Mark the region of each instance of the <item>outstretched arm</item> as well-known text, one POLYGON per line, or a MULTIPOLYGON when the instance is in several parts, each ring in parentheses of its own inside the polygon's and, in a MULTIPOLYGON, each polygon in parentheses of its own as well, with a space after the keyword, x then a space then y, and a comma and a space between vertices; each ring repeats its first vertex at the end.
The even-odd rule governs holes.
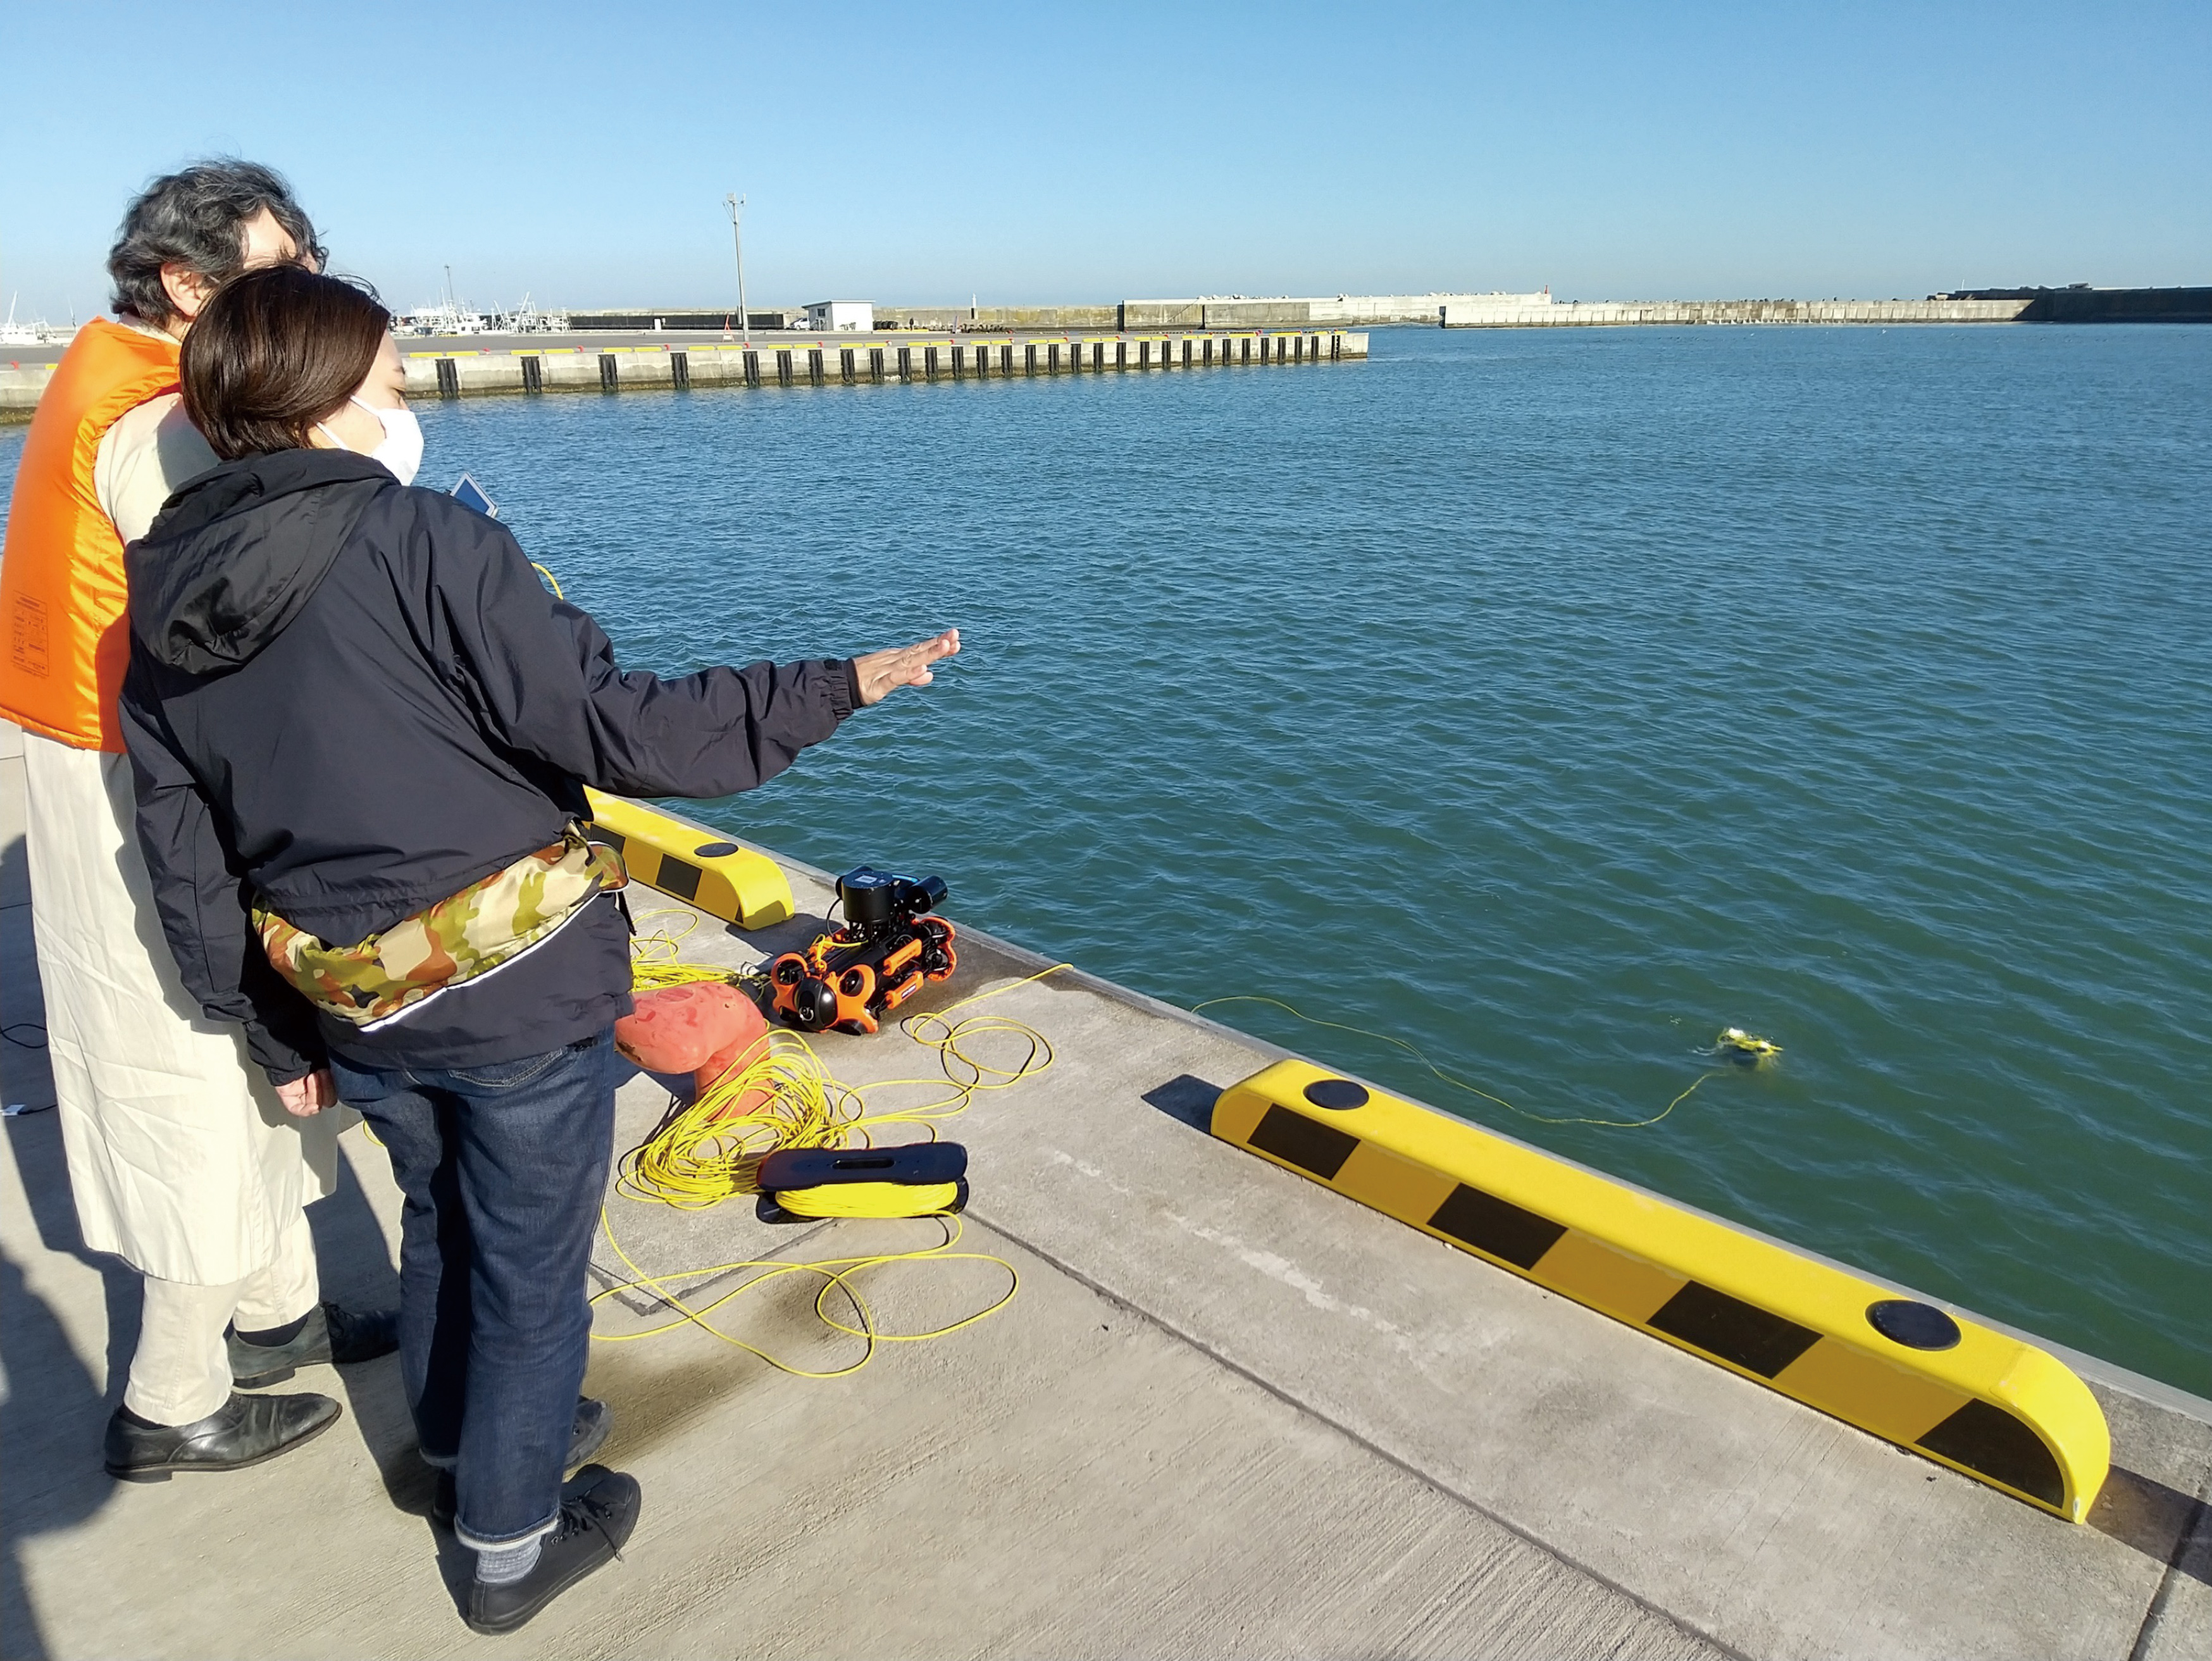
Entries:
POLYGON ((607 637, 588 614, 546 593, 520 550, 502 528, 483 520, 471 529, 483 538, 465 592, 445 592, 443 623, 483 721, 499 739, 600 789, 620 794, 714 797, 755 788, 788 766, 803 749, 830 736, 854 709, 879 702, 899 686, 929 684, 933 665, 958 650, 957 631, 860 658, 713 668, 669 679, 619 667, 607 637))

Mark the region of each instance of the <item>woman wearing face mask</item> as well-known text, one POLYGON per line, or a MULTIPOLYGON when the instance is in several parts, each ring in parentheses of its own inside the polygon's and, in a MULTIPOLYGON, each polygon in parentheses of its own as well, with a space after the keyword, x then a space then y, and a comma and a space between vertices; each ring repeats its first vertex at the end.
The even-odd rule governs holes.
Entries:
POLYGON ((420 467, 425 445, 419 422, 404 403, 404 372, 394 338, 386 334, 368 376, 342 407, 317 424, 310 440, 315 447, 342 449, 365 456, 382 465, 402 486, 411 484, 420 467))
POLYGON ((187 410, 224 464, 181 490, 130 557, 132 657, 122 713, 157 901, 184 978, 210 1015, 241 1022, 272 1077, 307 1073, 371 1121, 404 1190, 402 1371, 424 1457, 441 1469, 440 1509, 477 1561, 466 1616, 479 1631, 510 1631, 620 1548, 638 1514, 636 1482, 595 1464, 561 1479, 604 1436, 604 1409, 579 1400, 588 1340, 586 1262, 610 1161, 615 1064, 609 1029, 630 1007, 628 925, 607 895, 620 871, 580 836, 586 784, 624 794, 717 796, 757 785, 896 686, 927 684, 957 635, 858 658, 714 669, 672 681, 622 670, 591 618, 548 594, 505 527, 432 490, 404 488, 421 453, 385 310, 360 287, 288 267, 241 276, 216 294, 185 344, 180 372, 187 410))

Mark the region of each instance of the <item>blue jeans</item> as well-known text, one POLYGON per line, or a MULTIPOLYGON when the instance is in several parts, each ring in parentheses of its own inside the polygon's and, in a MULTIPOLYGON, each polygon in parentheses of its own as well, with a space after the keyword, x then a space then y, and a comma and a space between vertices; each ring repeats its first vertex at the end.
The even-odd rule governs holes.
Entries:
POLYGON ((339 1098, 362 1113, 389 1153, 403 1196, 400 1335, 402 1375, 424 1458, 455 1471, 458 1537, 477 1548, 518 1543, 544 1531, 556 1520, 565 1456, 586 1366, 591 1322, 586 1274, 611 1159, 617 1056, 609 1031, 576 1044, 524 1059, 466 1069, 360 1069, 332 1058, 339 1098))

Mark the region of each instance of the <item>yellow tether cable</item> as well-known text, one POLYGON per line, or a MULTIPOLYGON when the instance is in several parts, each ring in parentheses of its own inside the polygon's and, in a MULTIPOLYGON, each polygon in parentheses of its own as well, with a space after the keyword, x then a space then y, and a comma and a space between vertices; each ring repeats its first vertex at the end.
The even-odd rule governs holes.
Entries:
POLYGON ((776 1204, 794 1215, 817 1219, 907 1218, 945 1214, 960 1198, 957 1182, 913 1184, 888 1182, 855 1182, 777 1191, 776 1204))
POLYGON ((860 1098, 830 1075, 804 1037, 786 1031, 770 1031, 765 1051, 757 1061, 706 1087, 690 1104, 672 1100, 669 1112, 643 1142, 623 1155, 618 1165, 616 1192, 631 1199, 704 1209, 735 1195, 758 1191, 756 1177, 760 1161, 779 1148, 842 1146, 847 1130, 860 1119, 860 1098), (749 1110, 739 1110, 747 1094, 762 1097, 749 1110))
MULTIPOLYGON (((1645 1128, 1660 1123, 1720 1069, 1708 1069, 1651 1117, 1632 1121, 1579 1116, 1547 1116, 1528 1110, 1458 1078, 1439 1068, 1422 1050, 1407 1039, 1348 1025, 1313 1017, 1276 998, 1238 994, 1206 1001, 1193 1006, 1193 1013, 1226 1003, 1249 1002, 1267 1004, 1284 1010, 1309 1025, 1333 1028, 1389 1043, 1410 1054, 1443 1083, 1530 1120, 1545 1123, 1629 1129, 1645 1128)), ((1731 1026, 1717 1040, 1715 1053, 1741 1055, 1759 1066, 1780 1052, 1779 1046, 1731 1026)))
MULTIPOLYGON (((604 1204, 600 1223, 613 1251, 634 1278, 595 1293, 593 1305, 621 1291, 644 1291, 676 1312, 677 1318, 635 1333, 593 1333, 598 1342, 631 1342, 692 1324, 788 1373, 817 1379, 842 1377, 868 1363, 878 1342, 916 1342, 957 1332, 1006 1306, 1019 1287, 1013 1266, 990 1254, 954 1251, 963 1232, 957 1218, 943 1214, 955 1199, 955 1185, 859 1183, 781 1192, 776 1202, 795 1214, 832 1219, 911 1219, 921 1213, 940 1226, 945 1238, 927 1248, 809 1262, 747 1260, 648 1275, 623 1250, 604 1204), (794 1272, 820 1276, 814 1311, 828 1328, 863 1341, 861 1356, 840 1368, 816 1372, 793 1365, 720 1329, 707 1317, 745 1292, 794 1272), (920 1333, 883 1332, 854 1281, 866 1271, 901 1262, 987 1262, 1006 1270, 1007 1288, 989 1305, 945 1326, 920 1333), (684 1289, 702 1281, 757 1269, 711 1302, 693 1307, 684 1289), (851 1324, 830 1311, 833 1292, 850 1305, 851 1324)), ((675 1104, 656 1130, 620 1161, 616 1192, 631 1199, 702 1209, 738 1195, 757 1191, 759 1161, 780 1147, 866 1147, 881 1126, 921 1124, 934 1141, 938 1124, 959 1114, 983 1091, 1007 1088, 1049 1068, 1055 1056, 1048 1039, 1023 1023, 994 1014, 951 1019, 962 1009, 1015 990, 1069 966, 1060 964, 934 1012, 918 1012, 900 1022, 902 1033, 937 1052, 943 1075, 887 1080, 859 1090, 835 1080, 802 1036, 776 1029, 760 1059, 711 1086, 690 1104, 675 1104), (867 1096, 887 1090, 948 1086, 951 1092, 910 1107, 869 1113, 867 1096), (999 1036, 1018 1037, 1025 1046, 1018 1060, 1003 1065, 975 1054, 976 1041, 999 1036), (744 1098, 756 1092, 762 1098, 744 1110, 744 1098)))
POLYGON ((644 991, 674 986, 714 981, 737 983, 749 978, 744 970, 681 960, 679 954, 681 942, 696 928, 699 915, 684 909, 671 907, 646 911, 633 920, 641 925, 663 917, 680 920, 681 928, 665 924, 648 932, 639 931, 632 940, 633 990, 644 991))
POLYGON ((678 1313, 678 1318, 641 1331, 618 1334, 593 1331, 595 1342, 635 1342, 695 1324, 726 1345, 743 1349, 779 1370, 802 1378, 825 1379, 849 1375, 868 1363, 878 1342, 920 1342, 950 1335, 983 1320, 1011 1301, 1018 1289, 1018 1275, 1011 1264, 993 1255, 953 1251, 963 1233, 957 1217, 929 1219, 941 1226, 944 1237, 937 1244, 917 1250, 803 1262, 747 1259, 649 1277, 628 1256, 608 1228, 609 1244, 635 1278, 594 1293, 592 1305, 624 1290, 645 1290, 678 1313), (987 1262, 1005 1269, 1009 1279, 1005 1291, 988 1305, 944 1326, 913 1334, 882 1331, 852 1281, 866 1270, 902 1262, 987 1262), (823 1280, 813 1303, 817 1317, 834 1331, 863 1340, 861 1355, 842 1366, 824 1370, 802 1368, 727 1332, 706 1318, 724 1305, 750 1291, 791 1274, 814 1275, 823 1280), (749 1269, 760 1270, 708 1303, 692 1307, 678 1285, 749 1269), (858 1324, 848 1324, 830 1312, 827 1301, 833 1292, 842 1293, 858 1324))

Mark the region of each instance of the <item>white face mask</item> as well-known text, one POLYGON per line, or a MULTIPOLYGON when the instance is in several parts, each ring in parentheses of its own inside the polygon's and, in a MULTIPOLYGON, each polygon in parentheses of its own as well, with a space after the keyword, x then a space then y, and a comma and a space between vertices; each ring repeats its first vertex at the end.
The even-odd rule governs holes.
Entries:
POLYGON ((374 409, 356 398, 349 400, 377 418, 384 429, 384 441, 369 454, 392 472, 401 485, 410 485, 418 472, 424 452, 424 438, 418 421, 410 409, 374 409))
MULTIPOLYGON (((384 431, 384 439, 368 455, 390 471, 402 486, 410 484, 418 472, 424 450, 424 438, 415 414, 406 408, 382 409, 371 406, 356 396, 348 400, 377 419, 384 431)), ((348 447, 327 425, 318 423, 319 428, 339 447, 348 447)))

